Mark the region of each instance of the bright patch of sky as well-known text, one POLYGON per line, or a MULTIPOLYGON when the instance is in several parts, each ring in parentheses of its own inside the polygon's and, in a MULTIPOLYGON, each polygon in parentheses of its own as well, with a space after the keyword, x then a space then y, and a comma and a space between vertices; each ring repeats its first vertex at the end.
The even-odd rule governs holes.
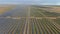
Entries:
POLYGON ((32 4, 43 5, 60 5, 60 0, 0 0, 0 4, 32 4))

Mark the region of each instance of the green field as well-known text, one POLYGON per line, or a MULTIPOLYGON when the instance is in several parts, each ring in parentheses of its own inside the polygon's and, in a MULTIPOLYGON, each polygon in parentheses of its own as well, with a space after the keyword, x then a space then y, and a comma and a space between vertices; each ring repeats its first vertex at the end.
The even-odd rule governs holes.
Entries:
MULTIPOLYGON (((56 18, 56 19, 51 18, 50 20, 49 18, 35 19, 35 18, 31 18, 32 28, 33 29, 32 31, 33 31, 32 34, 60 34, 60 18, 56 18)), ((31 7, 31 15, 30 16, 38 18, 38 17, 59 17, 60 16, 60 13, 56 13, 56 12, 51 12, 49 10, 47 11, 47 10, 44 10, 44 9, 48 8, 48 9, 52 7, 42 7, 40 6, 40 7, 36 7, 36 6, 35 7, 31 7), (44 8, 44 9, 41 9, 41 8, 44 8), (40 9, 39 9, 40 8, 40 9)))
POLYGON ((26 7, 25 6, 15 6, 15 9, 10 10, 10 12, 9 11, 7 13, 5 13, 4 14, 0 16, 0 34, 60 34, 60 13, 58 13, 51 10, 50 10, 52 7, 55 7, 55 6, 49 6, 47 7, 47 6, 26 6, 26 7), (50 9, 48 10, 48 9, 50 9), (1 18, 2 17, 2 18, 1 18))

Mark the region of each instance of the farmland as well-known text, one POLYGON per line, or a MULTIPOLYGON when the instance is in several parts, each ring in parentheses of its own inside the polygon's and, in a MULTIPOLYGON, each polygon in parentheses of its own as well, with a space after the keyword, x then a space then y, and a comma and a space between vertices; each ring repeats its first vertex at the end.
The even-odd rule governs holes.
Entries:
POLYGON ((0 34, 60 34, 60 13, 56 12, 55 12, 52 10, 47 10, 53 7, 49 6, 51 7, 41 6, 15 6, 14 8, 16 9, 10 10, 6 13, 2 14, 0 17, 0 34), (52 13, 52 11, 53 11, 53 12, 52 13))
POLYGON ((13 8, 13 5, 9 6, 10 5, 6 6, 2 6, 4 5, 0 6, 0 14, 1 14, 8 11, 9 10, 13 8))

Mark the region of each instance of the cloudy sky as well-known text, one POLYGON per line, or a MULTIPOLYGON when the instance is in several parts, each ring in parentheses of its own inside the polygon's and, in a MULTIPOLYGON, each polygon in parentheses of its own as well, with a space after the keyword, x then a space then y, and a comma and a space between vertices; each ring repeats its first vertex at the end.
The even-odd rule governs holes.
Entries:
POLYGON ((0 4, 32 4, 43 5, 60 5, 60 0, 0 0, 0 4))

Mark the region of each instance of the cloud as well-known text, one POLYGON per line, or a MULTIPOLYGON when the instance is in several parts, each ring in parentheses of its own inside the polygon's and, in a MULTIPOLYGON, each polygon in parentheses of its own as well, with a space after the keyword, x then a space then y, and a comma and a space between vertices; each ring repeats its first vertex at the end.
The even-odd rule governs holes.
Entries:
POLYGON ((57 3, 56 4, 56 5, 60 5, 60 2, 59 2, 57 3))
POLYGON ((56 2, 58 3, 41 3, 41 5, 60 5, 60 2, 56 2))
POLYGON ((31 4, 42 5, 60 5, 60 2, 59 4, 60 0, 0 0, 0 4, 31 4))
POLYGON ((56 5, 53 3, 41 3, 41 5, 56 5))

